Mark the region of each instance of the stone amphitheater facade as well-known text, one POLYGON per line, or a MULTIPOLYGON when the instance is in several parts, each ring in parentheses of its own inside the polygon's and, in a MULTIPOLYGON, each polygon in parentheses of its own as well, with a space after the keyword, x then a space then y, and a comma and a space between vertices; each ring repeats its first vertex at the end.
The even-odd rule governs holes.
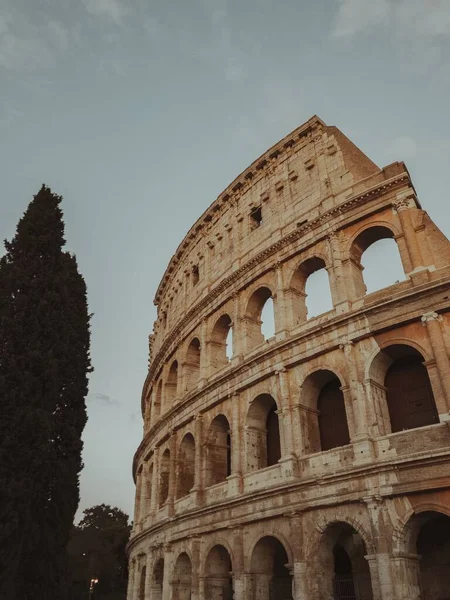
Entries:
POLYGON ((150 364, 141 399, 145 433, 132 463, 137 488, 134 525, 129 545, 129 600, 441 600, 450 598, 450 244, 420 205, 410 176, 402 161, 379 168, 337 129, 313 117, 262 155, 221 194, 191 228, 173 256, 156 293, 157 317, 150 340, 150 364), (385 237, 393 240, 403 265, 404 279, 387 288, 367 294, 361 258, 368 247, 385 237), (325 268, 332 300, 332 310, 308 319, 305 288, 310 274, 325 268), (261 313, 270 298, 274 305, 275 335, 266 340, 261 329, 261 313))

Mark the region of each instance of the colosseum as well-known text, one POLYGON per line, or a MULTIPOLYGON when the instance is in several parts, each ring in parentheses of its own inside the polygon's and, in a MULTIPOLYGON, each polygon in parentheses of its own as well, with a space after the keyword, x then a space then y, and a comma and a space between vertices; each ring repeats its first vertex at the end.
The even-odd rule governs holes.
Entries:
POLYGON ((227 187, 191 228, 171 259, 156 293, 157 317, 150 340, 150 364, 142 395, 144 435, 133 462, 136 491, 134 524, 129 546, 129 600, 450 600, 450 247, 447 239, 422 208, 404 163, 398 161, 380 169, 338 129, 315 116, 264 153, 227 187), (369 293, 363 265, 366 249, 381 241, 391 248, 403 271, 399 282, 369 293), (331 308, 319 314, 308 303, 308 279, 323 269, 331 308), (267 335, 268 307, 273 307, 273 334, 267 335))

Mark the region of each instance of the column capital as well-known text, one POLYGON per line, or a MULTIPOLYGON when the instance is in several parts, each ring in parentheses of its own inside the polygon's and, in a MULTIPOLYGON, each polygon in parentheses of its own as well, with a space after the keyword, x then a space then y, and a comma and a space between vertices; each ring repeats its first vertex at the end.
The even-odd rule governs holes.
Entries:
POLYGON ((397 193, 396 198, 393 203, 393 209, 397 212, 401 212, 401 211, 416 207, 417 198, 413 190, 405 190, 397 193))
POLYGON ((349 354, 351 352, 353 345, 354 347, 354 342, 350 340, 346 339, 347 340, 344 339, 340 345, 339 343, 339 348, 344 351, 345 354, 349 354))
POLYGON ((421 318, 421 320, 424 326, 429 322, 434 321, 440 321, 442 320, 442 316, 438 314, 438 313, 434 311, 429 311, 431 312, 424 313, 421 318))

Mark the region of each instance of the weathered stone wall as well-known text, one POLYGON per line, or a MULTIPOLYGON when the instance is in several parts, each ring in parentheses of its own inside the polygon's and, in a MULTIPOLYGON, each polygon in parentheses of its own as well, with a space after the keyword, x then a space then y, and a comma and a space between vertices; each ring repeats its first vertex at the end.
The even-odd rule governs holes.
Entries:
POLYGON ((450 361, 450 244, 420 206, 403 162, 379 169, 335 127, 328 127, 315 116, 260 157, 229 186, 193 226, 172 259, 155 296, 159 314, 150 341, 151 360, 142 398, 145 436, 135 455, 136 501, 134 527, 129 547, 130 573, 128 600, 215 599, 256 600, 325 600, 343 593, 362 600, 429 600, 445 596, 450 586, 445 570, 450 549, 444 540, 438 563, 433 559, 435 530, 445 530, 450 512, 450 361), (395 240, 405 275, 404 281, 367 295, 361 258, 367 248, 384 237, 395 240), (308 319, 305 288, 309 275, 323 268, 327 271, 333 310, 308 319), (274 307, 275 335, 266 341, 261 325, 262 308, 271 297, 274 307))

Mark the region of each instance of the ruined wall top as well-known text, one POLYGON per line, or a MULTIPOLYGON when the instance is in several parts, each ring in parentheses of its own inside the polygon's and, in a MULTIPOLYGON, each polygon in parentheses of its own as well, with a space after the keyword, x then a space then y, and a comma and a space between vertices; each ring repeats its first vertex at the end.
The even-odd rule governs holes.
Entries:
MULTIPOLYGON (((185 274, 190 274, 204 257, 205 248, 199 246, 199 241, 205 239, 207 248, 212 249, 233 226, 231 218, 240 222, 263 203, 268 201, 271 193, 279 195, 287 192, 294 202, 304 204, 300 211, 296 210, 296 219, 301 213, 310 215, 320 207, 324 199, 331 195, 336 197, 336 203, 342 200, 341 194, 365 178, 382 173, 380 169, 336 127, 326 125, 318 116, 314 116, 274 145, 257 159, 226 188, 192 226, 172 257, 157 290, 154 301, 155 305, 161 306, 165 294, 170 293, 170 287, 179 274, 181 262, 185 274), (223 219, 226 213, 230 221, 226 223, 223 219)), ((288 225, 285 213, 283 221, 288 225)))

